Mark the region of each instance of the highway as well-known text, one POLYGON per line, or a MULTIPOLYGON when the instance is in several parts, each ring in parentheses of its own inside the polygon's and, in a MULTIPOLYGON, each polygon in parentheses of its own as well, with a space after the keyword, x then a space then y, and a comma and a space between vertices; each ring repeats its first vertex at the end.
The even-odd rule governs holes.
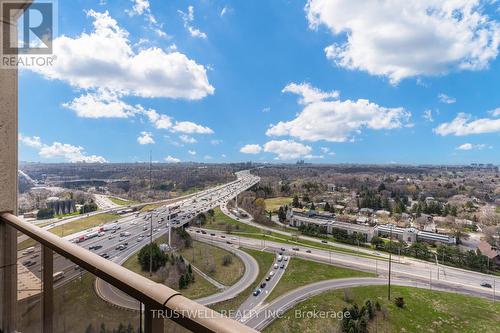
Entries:
MULTIPOLYGON (((218 206, 222 203, 232 199, 239 193, 251 187, 259 181, 259 177, 254 176, 247 171, 236 172, 237 180, 202 191, 181 200, 160 207, 150 212, 127 214, 116 222, 117 229, 104 231, 98 236, 78 242, 79 237, 96 233, 95 228, 64 237, 64 238, 93 251, 114 262, 122 263, 135 252, 148 243, 151 235, 151 223, 153 228, 152 233, 153 238, 157 238, 168 233, 168 227, 177 228, 187 223, 198 214, 218 206)), ((54 272, 64 272, 64 278, 58 281, 54 286, 59 287, 74 278, 81 275, 80 269, 75 264, 59 255, 54 256, 54 272)), ((20 251, 18 255, 19 260, 31 271, 37 276, 41 277, 40 254, 40 248, 38 244, 34 249, 20 251)))
MULTIPOLYGON (((492 297, 494 290, 480 286, 481 282, 487 282, 493 285, 497 284, 498 277, 457 268, 439 266, 428 262, 412 261, 398 262, 394 255, 392 263, 392 277, 395 279, 402 279, 428 285, 438 285, 449 290, 465 293, 482 297, 492 297)), ((287 255, 291 257, 300 257, 306 259, 374 273, 380 276, 388 276, 388 261, 384 259, 380 259, 341 252, 323 250, 290 244, 282 243, 231 235, 238 240, 234 241, 243 246, 276 253, 282 251, 287 255), (293 250, 294 247, 299 250, 293 250)), ((207 230, 207 234, 200 234, 200 237, 210 238, 214 241, 222 242, 224 233, 219 231, 207 230), (215 237, 210 235, 215 233, 215 237)), ((188 230, 191 233, 196 232, 192 228, 188 230)))

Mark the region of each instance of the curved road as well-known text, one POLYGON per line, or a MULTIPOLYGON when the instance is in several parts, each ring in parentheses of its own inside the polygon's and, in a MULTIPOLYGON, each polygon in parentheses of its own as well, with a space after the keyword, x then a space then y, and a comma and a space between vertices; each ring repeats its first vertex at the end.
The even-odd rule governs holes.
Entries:
MULTIPOLYGON (((274 320, 279 318, 288 310, 292 308, 299 303, 321 293, 332 290, 350 288, 362 286, 369 286, 386 285, 388 280, 380 278, 348 278, 342 279, 327 280, 306 285, 302 287, 293 290, 281 296, 254 312, 250 319, 246 320, 245 324, 257 330, 262 330, 274 320)), ((448 291, 470 295, 471 293, 462 289, 445 284, 433 282, 432 290, 448 291)), ((391 280, 392 285, 413 287, 429 289, 429 285, 405 280, 391 280)))
MULTIPOLYGON (((241 291, 246 289, 254 282, 257 277, 259 270, 258 264, 254 258, 245 252, 231 246, 224 244, 218 244, 206 239, 196 239, 224 249, 233 253, 241 259, 245 267, 245 271, 241 279, 233 285, 226 288, 218 293, 195 300, 195 301, 204 305, 212 304, 227 300, 236 297, 241 291)), ((98 295, 108 302, 124 308, 139 310, 139 303, 138 301, 100 279, 96 279, 95 287, 98 295)), ((125 258, 117 263, 121 264, 127 259, 125 258)))

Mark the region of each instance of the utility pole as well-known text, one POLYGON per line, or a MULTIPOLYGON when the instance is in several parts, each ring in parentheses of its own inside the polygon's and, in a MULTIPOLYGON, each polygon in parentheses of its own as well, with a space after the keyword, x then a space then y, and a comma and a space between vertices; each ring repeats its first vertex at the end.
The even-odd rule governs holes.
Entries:
POLYGON ((391 225, 390 229, 390 233, 389 252, 389 262, 388 281, 388 299, 390 302, 391 296, 391 271, 392 253, 392 223, 391 225))
MULTIPOLYGON (((153 213, 151 210, 150 215, 150 263, 149 272, 150 276, 152 276, 153 256, 153 213)), ((152 185, 152 151, 150 151, 150 155, 149 174, 149 185, 150 191, 151 193, 152 185)))

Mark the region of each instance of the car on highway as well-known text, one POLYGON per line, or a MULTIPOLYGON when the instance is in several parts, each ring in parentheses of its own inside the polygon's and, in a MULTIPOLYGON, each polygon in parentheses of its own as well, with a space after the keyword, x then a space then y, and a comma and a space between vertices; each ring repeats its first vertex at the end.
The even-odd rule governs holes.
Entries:
POLYGON ((253 293, 254 296, 258 296, 261 292, 263 290, 259 289, 256 289, 253 293))
POLYGON ((484 282, 480 284, 482 285, 480 286, 487 288, 492 288, 492 285, 489 283, 484 282))
POLYGON ((311 250, 306 250, 306 253, 311 253, 311 250))
POLYGON ((322 240, 321 242, 327 244, 328 242, 326 240, 322 240))
POLYGON ((209 235, 214 236, 215 236, 215 233, 212 233, 209 235))
POLYGON ((110 240, 114 239, 116 237, 113 235, 111 235, 107 238, 110 240))
POLYGON ((261 287, 262 289, 266 287, 267 283, 266 282, 262 282, 260 285, 260 289, 261 287))
POLYGON ((104 246, 100 245, 92 245, 94 246, 90 246, 89 249, 90 250, 98 250, 102 248, 104 246))
POLYGON ((293 249, 292 247, 292 250, 297 251, 299 251, 299 248, 298 247, 294 247, 293 249))
POLYGON ((227 244, 231 245, 233 243, 230 241, 226 241, 227 244))
POLYGON ((273 268, 274 266, 274 269, 278 269, 278 264, 274 264, 273 268))
POLYGON ((285 267, 285 265, 283 264, 281 264, 280 269, 284 269, 285 267))
POLYGON ((270 281, 271 277, 272 276, 268 276, 264 279, 267 281, 270 281))
POLYGON ((36 261, 28 260, 26 261, 24 261, 23 264, 24 266, 29 267, 30 267, 36 264, 36 261))
POLYGON ((283 260, 286 261, 288 261, 288 257, 286 255, 283 260))
POLYGON ((285 247, 284 249, 282 246, 281 251, 285 251, 285 247))

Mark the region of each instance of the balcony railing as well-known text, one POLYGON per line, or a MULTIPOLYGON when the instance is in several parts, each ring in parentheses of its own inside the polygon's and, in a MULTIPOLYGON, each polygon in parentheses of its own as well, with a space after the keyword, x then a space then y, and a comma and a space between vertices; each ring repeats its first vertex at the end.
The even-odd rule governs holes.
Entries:
POLYGON ((144 307, 144 332, 164 332, 164 326, 165 318, 170 319, 186 329, 195 332, 228 332, 248 333, 256 331, 240 323, 222 315, 183 296, 178 292, 161 284, 152 281, 79 246, 63 239, 47 231, 22 220, 10 213, 0 213, 0 224, 5 224, 30 237, 41 244, 41 270, 42 279, 40 292, 41 320, 40 331, 46 333, 54 331, 54 318, 58 316, 54 311, 53 252, 57 253, 73 262, 89 272, 139 301, 144 307))

